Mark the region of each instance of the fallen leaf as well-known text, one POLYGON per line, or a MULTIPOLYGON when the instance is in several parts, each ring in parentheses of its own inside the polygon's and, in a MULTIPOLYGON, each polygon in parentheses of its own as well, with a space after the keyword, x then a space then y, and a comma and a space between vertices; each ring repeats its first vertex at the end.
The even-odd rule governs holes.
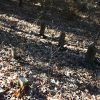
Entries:
POLYGON ((21 94, 21 90, 19 89, 17 89, 13 94, 14 97, 19 97, 21 94))

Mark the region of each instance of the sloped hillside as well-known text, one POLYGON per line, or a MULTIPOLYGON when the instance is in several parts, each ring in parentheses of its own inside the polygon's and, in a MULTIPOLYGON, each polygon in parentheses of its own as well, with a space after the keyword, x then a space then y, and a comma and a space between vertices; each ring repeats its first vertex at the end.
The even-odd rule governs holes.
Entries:
MULTIPOLYGON (((47 26, 45 31, 46 39, 44 39, 38 35, 40 30, 40 26, 38 17, 39 10, 37 6, 33 8, 20 8, 15 4, 14 6, 12 2, 8 2, 4 0, 4 2, 0 1, 0 100, 100 100, 100 64, 91 65, 85 61, 85 54, 87 50, 88 45, 92 42, 93 38, 99 29, 97 24, 93 24, 91 20, 87 19, 80 17, 76 20, 71 21, 71 20, 62 19, 62 16, 54 12, 54 16, 48 11, 49 18, 47 21, 47 26), (59 51, 58 42, 59 36, 61 32, 66 32, 66 45, 65 43, 66 51, 59 51), (54 21, 49 21, 52 19, 54 21)), ((100 54, 97 52, 97 58, 100 62, 100 54)), ((98 41, 97 49, 100 49, 100 45, 98 41)))

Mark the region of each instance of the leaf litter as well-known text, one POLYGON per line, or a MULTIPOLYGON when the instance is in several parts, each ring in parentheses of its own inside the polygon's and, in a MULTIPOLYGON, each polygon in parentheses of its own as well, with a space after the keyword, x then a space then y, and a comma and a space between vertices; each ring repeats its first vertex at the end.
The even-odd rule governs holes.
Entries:
MULTIPOLYGON (((57 43, 57 42, 40 38, 34 35, 39 33, 39 26, 28 22, 27 21, 18 19, 11 15, 9 16, 6 14, 0 14, 0 30, 2 30, 0 37, 2 41, 1 36, 5 37, 0 45, 0 98, 6 99, 9 100, 58 100, 100 100, 100 78, 99 80, 100 75, 99 70, 95 77, 93 71, 87 69, 82 67, 77 62, 78 59, 79 61, 81 56, 84 59, 83 53, 86 51, 87 47, 86 49, 85 47, 88 41, 86 40, 83 41, 79 40, 75 40, 74 42, 74 39, 78 39, 77 37, 75 38, 72 33, 66 35, 66 39, 67 45, 66 43, 68 49, 75 50, 75 52, 69 51, 71 50, 66 50, 66 52, 58 52, 55 44, 57 43), (51 47, 54 54, 52 58, 52 61, 49 62, 50 58, 51 47), (80 51, 77 56, 77 54, 78 49, 80 51), (13 36, 10 38, 11 34, 13 36), (84 45, 81 44, 84 42, 84 45), (5 43, 5 41, 7 42, 9 43, 5 43), (77 42, 82 41, 79 43, 77 42), (10 45, 6 45, 9 44, 10 42, 10 45)), ((59 36, 59 31, 54 30, 48 28, 48 30, 45 34, 51 36, 52 32, 58 34, 54 37, 59 36)), ((80 39, 81 37, 78 38, 80 39)))

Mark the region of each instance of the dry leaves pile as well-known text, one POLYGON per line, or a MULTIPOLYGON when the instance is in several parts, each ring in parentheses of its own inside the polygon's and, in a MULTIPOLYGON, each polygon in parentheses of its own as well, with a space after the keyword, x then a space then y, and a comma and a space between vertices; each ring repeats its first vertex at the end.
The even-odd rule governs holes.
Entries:
MULTIPOLYGON (((82 63, 83 65, 84 61, 84 55, 83 53, 87 51, 86 46, 89 41, 81 36, 78 36, 74 34, 70 33, 66 35, 66 45, 65 47, 69 48, 64 52, 59 52, 57 46, 57 41, 54 41, 50 39, 42 39, 39 37, 35 35, 39 33, 39 26, 35 24, 17 18, 18 16, 2 13, 4 14, 0 14, 0 43, 1 41, 0 48, 0 100, 100 100, 100 81, 98 77, 97 79, 94 72, 83 67, 82 63)), ((51 34, 54 34, 54 38, 58 37, 60 32, 53 29, 46 29, 46 35, 50 38, 51 34)), ((97 74, 99 78, 99 76, 100 76, 99 70, 97 74)))

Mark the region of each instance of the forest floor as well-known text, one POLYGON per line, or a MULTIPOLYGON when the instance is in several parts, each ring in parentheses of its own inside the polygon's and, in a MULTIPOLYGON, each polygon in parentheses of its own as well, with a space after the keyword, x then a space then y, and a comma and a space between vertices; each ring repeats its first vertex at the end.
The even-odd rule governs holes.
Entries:
MULTIPOLYGON (((24 6, 23 8, 19 8, 14 2, 8 2, 5 0, 0 3, 0 100, 100 100, 100 65, 96 64, 97 65, 89 65, 85 60, 85 55, 88 46, 92 41, 95 36, 99 30, 100 26, 94 21, 97 21, 98 17, 94 20, 87 18, 79 18, 71 20, 66 19, 61 17, 57 12, 53 12, 52 15, 48 14, 49 17, 47 21, 47 27, 45 33, 46 37, 47 36, 46 40, 38 36, 40 28, 39 24, 38 17, 40 13, 39 11, 39 7, 34 6, 33 8, 24 6), (66 51, 59 51, 58 44, 58 39, 61 32, 66 32, 66 45, 65 43, 66 51)), ((97 53, 98 61, 100 60, 100 54, 97 53)), ((100 49, 100 44, 98 44, 96 48, 100 49)), ((83 15, 86 16, 88 15, 83 15)))

